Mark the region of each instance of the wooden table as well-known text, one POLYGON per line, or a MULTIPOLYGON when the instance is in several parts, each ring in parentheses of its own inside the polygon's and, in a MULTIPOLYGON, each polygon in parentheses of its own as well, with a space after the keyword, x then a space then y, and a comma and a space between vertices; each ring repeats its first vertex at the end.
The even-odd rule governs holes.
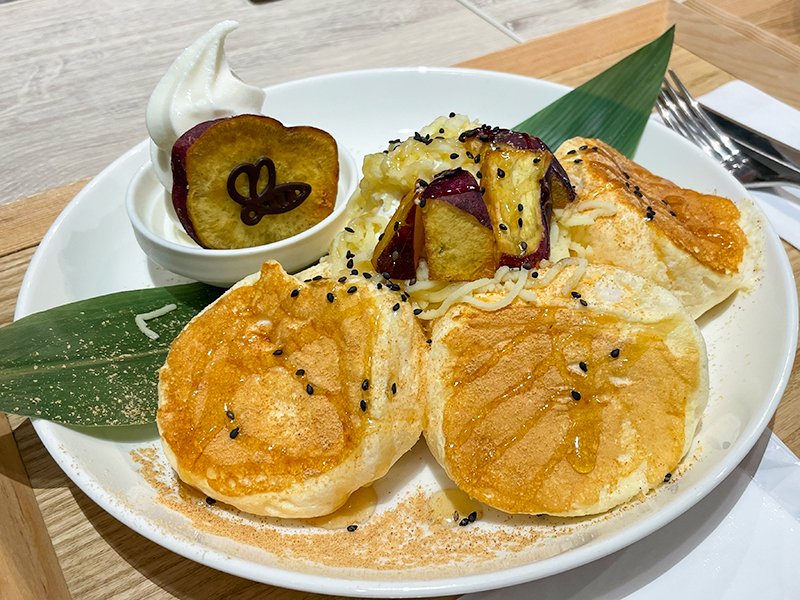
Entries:
MULTIPOLYGON (((661 33, 669 23, 679 25, 671 65, 697 96, 738 77, 800 109, 800 6, 789 0, 661 0, 645 5, 636 0, 618 0, 605 6, 607 13, 631 8, 604 19, 585 0, 559 2, 412 0, 403 3, 347 1, 321 10, 312 0, 286 0, 248 4, 240 0, 225 0, 201 7, 195 2, 102 3, 96 0, 16 0, 0 6, 0 79, 7 83, 0 87, 0 154, 5 168, 0 171, 0 324, 10 323, 21 279, 40 239, 59 212, 91 176, 145 136, 142 113, 150 91, 179 50, 219 19, 234 17, 244 24, 229 40, 229 60, 246 81, 266 85, 306 75, 365 67, 424 64, 451 65, 515 72, 575 86, 661 33), (171 25, 153 31, 153 23, 171 25)), ((315 596, 249 582, 188 561, 139 536, 99 508, 69 481, 43 447, 29 421, 11 416, 11 428, 0 416, 0 598, 183 598, 299 598, 315 596)), ((796 369, 770 427, 795 453, 800 454, 800 379, 796 369)), ((797 278, 800 273, 800 251, 786 245, 797 278)))

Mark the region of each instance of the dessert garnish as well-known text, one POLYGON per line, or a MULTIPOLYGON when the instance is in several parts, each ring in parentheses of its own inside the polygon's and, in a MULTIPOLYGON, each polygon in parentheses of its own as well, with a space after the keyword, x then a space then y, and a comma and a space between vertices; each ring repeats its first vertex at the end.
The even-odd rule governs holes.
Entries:
POLYGON ((172 148, 173 185, 172 202, 178 217, 188 235, 204 248, 221 249, 245 248, 275 242, 298 234, 314 226, 333 211, 338 189, 339 168, 337 143, 327 132, 308 126, 286 127, 275 119, 259 115, 247 114, 200 123, 183 134, 172 148))
POLYGON ((276 173, 274 161, 267 157, 262 157, 254 164, 243 162, 232 169, 227 181, 227 189, 231 198, 242 205, 241 220, 247 225, 255 225, 259 223, 264 215, 280 214, 292 210, 304 202, 313 190, 309 184, 302 182, 288 182, 276 185, 276 173), (247 175, 249 186, 249 196, 243 196, 236 188, 236 181, 242 174, 247 175), (268 174, 267 186, 258 193, 258 183, 261 170, 266 167, 268 174))

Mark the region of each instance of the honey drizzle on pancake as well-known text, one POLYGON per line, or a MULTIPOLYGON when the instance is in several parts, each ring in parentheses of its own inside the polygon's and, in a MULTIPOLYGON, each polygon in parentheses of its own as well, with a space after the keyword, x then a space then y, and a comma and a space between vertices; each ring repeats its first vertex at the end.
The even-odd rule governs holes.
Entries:
MULTIPOLYGON (((233 496, 277 490, 335 467, 357 446, 369 421, 369 409, 362 411, 359 403, 368 396, 361 386, 363 379, 372 379, 372 351, 380 324, 380 312, 373 306, 359 301, 358 294, 346 294, 346 286, 326 281, 316 281, 300 286, 295 279, 279 273, 265 263, 260 279, 255 284, 234 289, 197 319, 174 342, 162 383, 171 401, 159 414, 165 438, 183 469, 208 478, 210 487, 223 494, 233 496), (268 418, 258 422, 258 411, 265 412, 268 403, 283 400, 265 397, 263 407, 243 406, 237 397, 252 377, 265 379, 271 375, 284 386, 293 385, 303 390, 296 395, 295 405, 308 411, 302 423, 308 431, 308 421, 328 432, 341 428, 340 436, 294 441, 286 427, 280 429, 268 418), (324 365, 303 363, 299 352, 322 339, 333 343, 336 372, 329 374, 340 389, 325 385, 324 365), (295 450, 274 440, 285 439, 298 445, 295 450), (326 295, 331 289, 337 298, 334 303, 327 302, 326 295), (299 297, 290 297, 291 290, 300 287, 299 297), (235 426, 240 429, 235 438, 228 435, 235 426), (232 422, 225 413, 230 409, 236 415, 232 422), (272 424, 273 428, 264 431, 258 427, 272 424), (306 385, 312 385, 313 394, 305 392, 306 385), (195 407, 198 403, 203 407, 198 416, 195 407), (306 374, 296 375, 301 366, 306 374)), ((284 406, 293 407, 291 397, 284 406)))
MULTIPOLYGON (((678 323, 672 320, 636 325, 636 331, 622 340, 614 339, 622 322, 616 317, 560 309, 515 305, 502 310, 518 312, 508 320, 525 330, 500 343, 490 330, 495 326, 483 320, 468 341, 456 339, 475 326, 474 311, 463 313, 464 325, 446 336, 444 342, 456 346, 468 343, 474 347, 470 356, 459 358, 453 368, 452 393, 444 408, 445 453, 455 482, 470 495, 509 512, 564 512, 569 510, 570 494, 561 499, 549 498, 556 469, 567 487, 587 476, 598 482, 589 493, 597 495, 603 485, 628 474, 623 467, 611 463, 618 457, 605 456, 601 473, 596 473, 603 437, 618 433, 604 429, 604 412, 611 402, 625 407, 625 411, 642 418, 641 428, 652 413, 636 414, 636 402, 658 401, 657 418, 662 410, 668 415, 671 443, 648 463, 648 477, 659 479, 680 460, 684 441, 684 411, 687 397, 697 384, 696 375, 672 354, 664 341, 678 323), (553 437, 548 458, 530 471, 512 461, 505 466, 504 457, 522 443, 531 444, 530 438, 549 417, 550 423, 544 431, 553 437), (480 381, 504 360, 531 360, 534 338, 545 338, 531 366, 521 364, 522 381, 515 380, 497 396, 486 400, 488 382, 480 381), (657 365, 670 383, 671 389, 658 388, 658 382, 635 382, 638 392, 653 392, 664 397, 642 399, 625 393, 613 382, 622 382, 646 354, 646 365, 657 365), (576 368, 579 358, 589 364, 586 373, 576 368), (505 431, 497 430, 513 420, 515 424, 505 431), (609 354, 614 348, 621 349, 617 359, 609 354), (562 463, 568 464, 573 475, 563 470, 562 463), (570 394, 573 390, 579 392, 579 401, 570 394)), ((541 439, 533 446, 543 452, 541 439)), ((595 500, 583 498, 581 503, 592 504, 595 500)), ((533 464, 540 457, 530 457, 533 464)))
POLYGON ((647 224, 659 230, 682 250, 692 255, 703 265, 716 272, 729 274, 737 272, 747 243, 747 237, 738 225, 740 213, 735 204, 729 199, 682 188, 625 158, 602 142, 592 140, 597 146, 597 151, 583 153, 585 169, 600 171, 598 177, 606 181, 605 185, 594 189, 581 199, 589 199, 615 188, 626 192, 625 197, 631 204, 638 207, 644 217, 649 212, 655 215, 647 224))

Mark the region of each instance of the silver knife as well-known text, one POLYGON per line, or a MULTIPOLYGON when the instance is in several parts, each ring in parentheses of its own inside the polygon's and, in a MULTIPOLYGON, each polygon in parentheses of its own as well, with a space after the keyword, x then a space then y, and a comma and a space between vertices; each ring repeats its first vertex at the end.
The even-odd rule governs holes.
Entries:
POLYGON ((774 171, 780 174, 800 176, 800 150, 794 148, 756 131, 705 106, 701 106, 709 117, 721 130, 740 146, 749 157, 767 166, 774 171))

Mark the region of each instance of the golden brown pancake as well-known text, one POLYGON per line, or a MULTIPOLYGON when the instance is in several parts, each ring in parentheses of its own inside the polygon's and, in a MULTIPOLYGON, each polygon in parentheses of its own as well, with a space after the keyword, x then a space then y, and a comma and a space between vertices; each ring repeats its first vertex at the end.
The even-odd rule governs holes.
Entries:
POLYGON ((158 424, 165 453, 181 479, 209 496, 255 514, 288 517, 311 517, 330 513, 344 503, 353 491, 384 475, 390 467, 420 436, 423 404, 420 400, 423 357, 427 352, 422 333, 408 303, 400 302, 397 295, 355 275, 343 283, 325 278, 303 282, 285 273, 277 262, 265 262, 260 273, 243 280, 192 320, 175 340, 160 374, 158 424))
MULTIPOLYGON (((460 489, 480 501, 506 512, 578 516, 601 513, 655 487, 675 469, 688 450, 708 396, 707 358, 703 338, 691 317, 672 294, 644 279, 614 267, 589 265, 573 295, 563 288, 577 267, 566 265, 549 285, 528 290, 528 295, 497 311, 489 312, 458 303, 433 324, 431 353, 428 364, 428 401, 425 434, 430 450, 460 489)), ((498 294, 485 294, 481 299, 493 301, 498 294)))
POLYGON ((629 160, 598 139, 574 138, 563 143, 556 153, 576 190, 579 204, 601 199, 617 206, 614 216, 598 217, 592 225, 567 226, 572 240, 589 249, 589 261, 615 265, 648 278, 673 292, 695 318, 736 291, 750 284, 763 256, 763 236, 759 215, 748 198, 733 200, 682 188, 629 160))

